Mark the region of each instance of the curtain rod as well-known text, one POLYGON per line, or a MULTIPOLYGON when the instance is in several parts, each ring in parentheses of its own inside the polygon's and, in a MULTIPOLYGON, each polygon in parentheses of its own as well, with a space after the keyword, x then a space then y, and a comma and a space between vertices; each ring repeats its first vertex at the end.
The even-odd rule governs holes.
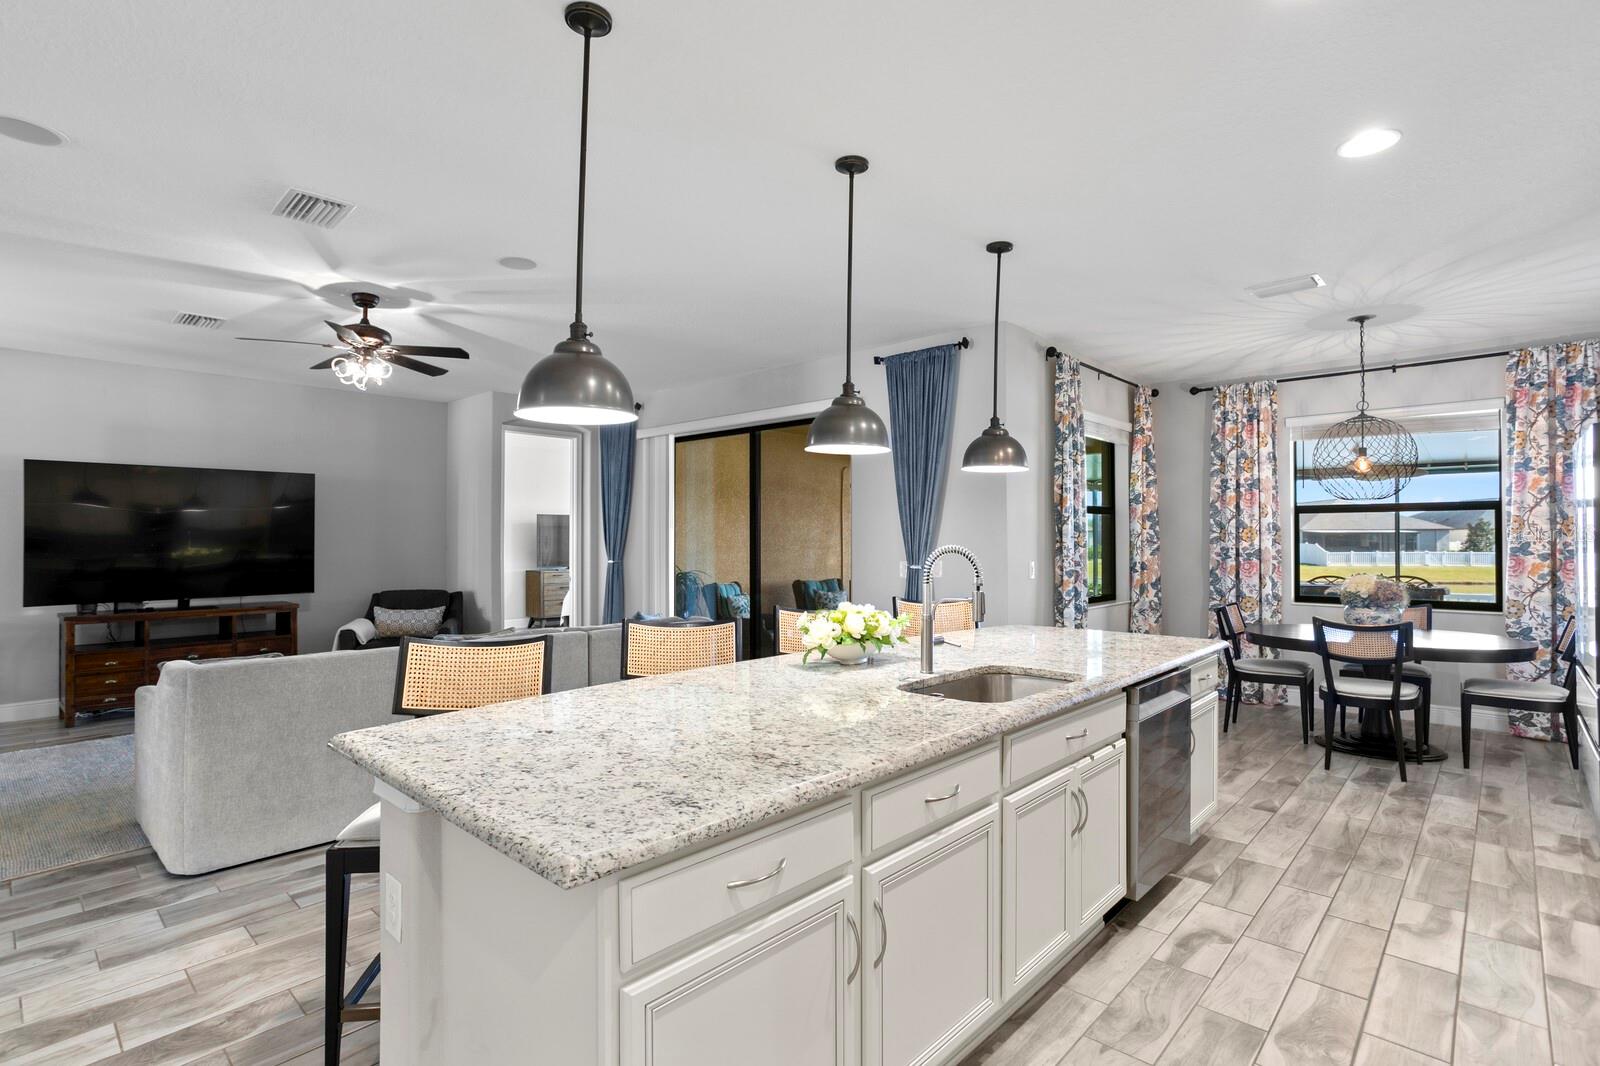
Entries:
MULTIPOLYGON (((968 337, 963 336, 957 342, 951 342, 955 346, 962 349, 969 349, 972 343, 968 337)), ((893 356, 874 356, 873 361, 874 365, 881 365, 887 359, 893 356)))
MULTIPOLYGON (((1399 370, 1449 364, 1491 358, 1505 358, 1512 354, 1509 350, 1468 355, 1445 357, 1406 363, 1392 363, 1387 366, 1379 366, 1367 369, 1367 373, 1374 374, 1386 371, 1393 373, 1399 370)), ((1275 378, 1280 383, 1284 383, 1335 378, 1360 374, 1360 368, 1347 369, 1275 378)), ((1217 385, 1204 386, 1192 386, 1187 390, 1191 396, 1216 390, 1217 385)))
MULTIPOLYGON (((1103 377, 1107 377, 1133 388, 1137 389, 1142 387, 1137 383, 1083 361, 1079 359, 1078 363, 1081 368, 1091 371, 1103 377)), ((1066 354, 1051 345, 1044 353, 1044 359, 1049 360, 1058 358, 1066 354)), ((1160 395, 1159 389, 1151 389, 1152 398, 1160 395)))

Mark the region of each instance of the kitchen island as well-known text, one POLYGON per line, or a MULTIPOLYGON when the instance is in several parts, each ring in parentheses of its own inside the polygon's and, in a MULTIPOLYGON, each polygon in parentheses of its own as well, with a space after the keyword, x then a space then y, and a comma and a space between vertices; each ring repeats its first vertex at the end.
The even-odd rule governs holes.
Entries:
MULTIPOLYGON (((332 746, 375 775, 382 804, 382 1058, 386 1065, 445 1063, 673 1064, 734 1062, 901 1065, 951 1061, 1001 1020, 1091 936, 1128 887, 1126 689, 1162 673, 1193 670, 1196 721, 1215 681, 1216 641, 1006 625, 957 635, 938 649, 932 688, 908 650, 854 668, 781 657, 584 689, 340 735, 332 746), (937 694, 944 683, 999 670, 1030 674, 1006 702, 973 702, 937 694)), ((1215 784, 1213 702, 1209 788, 1215 784)))

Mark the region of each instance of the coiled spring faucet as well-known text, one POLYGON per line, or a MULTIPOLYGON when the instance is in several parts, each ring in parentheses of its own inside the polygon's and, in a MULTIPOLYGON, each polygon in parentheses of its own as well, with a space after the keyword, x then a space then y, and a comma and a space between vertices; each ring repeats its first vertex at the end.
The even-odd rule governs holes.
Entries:
POLYGON ((975 623, 982 623, 985 612, 985 603, 981 566, 972 551, 960 545, 950 544, 937 547, 927 555, 922 568, 922 620, 920 636, 920 672, 930 675, 933 671, 934 632, 938 606, 933 597, 934 562, 946 555, 957 555, 966 560, 972 567, 975 577, 973 600, 975 623))

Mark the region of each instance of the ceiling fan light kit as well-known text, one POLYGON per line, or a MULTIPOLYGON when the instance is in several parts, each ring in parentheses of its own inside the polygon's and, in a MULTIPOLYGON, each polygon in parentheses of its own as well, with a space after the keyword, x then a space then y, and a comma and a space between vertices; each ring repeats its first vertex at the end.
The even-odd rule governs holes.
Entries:
POLYGON ((1006 473, 1025 472, 1028 468, 1025 449, 1007 430, 998 416, 998 335, 1000 316, 1001 270, 1002 256, 1014 249, 1013 243, 1006 241, 995 241, 986 245, 986 251, 995 256, 996 274, 993 346, 992 412, 989 424, 968 446, 964 452, 961 469, 965 472, 986 473, 1006 473))
POLYGON ((447 373, 446 369, 421 362, 415 357, 467 359, 470 355, 463 349, 452 347, 395 345, 389 332, 371 323, 368 313, 380 303, 378 295, 367 292, 352 292, 351 301, 363 313, 358 323, 342 324, 325 320, 339 341, 333 344, 265 338, 243 337, 238 340, 302 344, 332 349, 340 353, 311 366, 312 370, 332 369, 340 382, 364 391, 371 385, 380 385, 390 377, 395 365, 434 377, 447 373))
POLYGON ((527 373, 519 391, 515 412, 518 418, 545 423, 584 426, 614 425, 638 420, 630 384, 619 368, 605 358, 582 318, 589 94, 590 46, 593 38, 606 36, 612 29, 612 17, 602 6, 587 2, 576 2, 565 8, 565 21, 570 28, 584 37, 578 192, 575 309, 568 338, 557 343, 551 354, 538 361, 527 373))
POLYGON ((835 169, 847 176, 849 184, 847 236, 847 283, 845 361, 846 376, 840 394, 812 421, 805 450, 812 453, 850 455, 882 454, 890 450, 888 430, 882 419, 866 405, 852 379, 853 257, 854 185, 855 177, 868 169, 868 160, 858 155, 846 155, 835 161, 835 169))
POLYGON ((1366 396, 1364 329, 1374 315, 1362 314, 1348 319, 1360 329, 1359 354, 1360 395, 1355 414, 1325 429, 1319 436, 1313 450, 1313 468, 1318 484, 1334 499, 1356 502, 1397 498, 1400 491, 1416 476, 1420 456, 1415 439, 1402 425, 1391 420, 1369 414, 1366 396))

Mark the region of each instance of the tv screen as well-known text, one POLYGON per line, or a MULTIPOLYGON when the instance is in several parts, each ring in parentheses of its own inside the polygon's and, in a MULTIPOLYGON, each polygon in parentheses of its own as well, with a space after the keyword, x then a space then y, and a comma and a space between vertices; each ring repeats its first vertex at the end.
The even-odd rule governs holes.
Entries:
POLYGON ((24 460, 24 606, 37 606, 306 593, 314 591, 315 478, 314 474, 31 460, 24 460))

